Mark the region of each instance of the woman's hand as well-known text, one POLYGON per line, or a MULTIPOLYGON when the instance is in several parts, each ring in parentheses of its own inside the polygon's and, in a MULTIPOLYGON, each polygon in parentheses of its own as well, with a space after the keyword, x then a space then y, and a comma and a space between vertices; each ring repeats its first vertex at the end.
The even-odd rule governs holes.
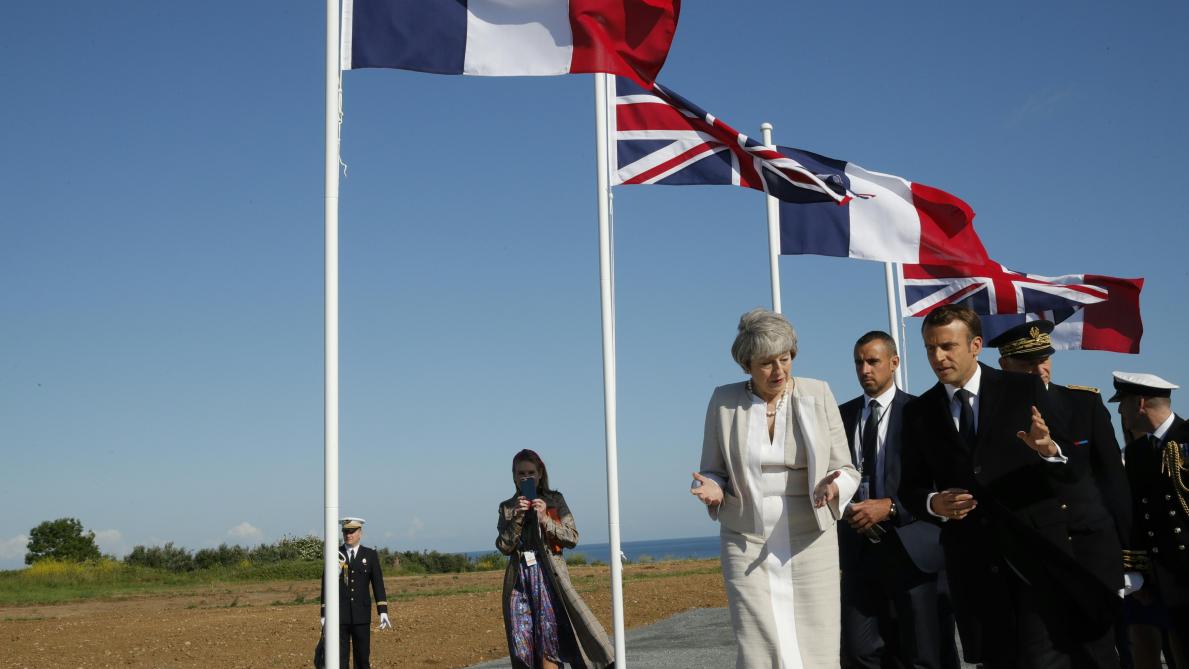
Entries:
POLYGON ((531 503, 532 508, 536 511, 539 522, 544 522, 547 518, 547 507, 546 502, 542 499, 538 498, 533 500, 531 503))
POLYGON ((709 507, 714 507, 720 505, 723 500, 723 492, 721 486, 715 481, 695 472, 691 475, 699 485, 691 488, 690 492, 695 496, 703 503, 709 507))
POLYGON ((518 518, 523 516, 525 512, 530 508, 531 504, 529 500, 525 497, 521 496, 517 500, 517 504, 513 511, 513 515, 518 518))
POLYGON ((822 479, 815 487, 813 493, 813 504, 815 508, 820 508, 837 499, 839 495, 838 488, 835 480, 841 475, 841 471, 836 470, 822 479))

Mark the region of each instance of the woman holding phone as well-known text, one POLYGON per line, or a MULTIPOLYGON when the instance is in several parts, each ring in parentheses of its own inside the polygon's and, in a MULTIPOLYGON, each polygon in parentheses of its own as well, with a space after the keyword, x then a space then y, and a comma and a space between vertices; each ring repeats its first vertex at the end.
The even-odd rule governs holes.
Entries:
POLYGON ((561 493, 551 489, 545 464, 534 451, 526 449, 514 455, 512 467, 517 494, 499 504, 497 549, 510 558, 504 577, 503 608, 506 635, 513 667, 517 669, 555 669, 565 663, 573 667, 601 668, 613 665, 614 652, 603 628, 572 586, 562 551, 577 544, 578 532, 572 515, 561 493))

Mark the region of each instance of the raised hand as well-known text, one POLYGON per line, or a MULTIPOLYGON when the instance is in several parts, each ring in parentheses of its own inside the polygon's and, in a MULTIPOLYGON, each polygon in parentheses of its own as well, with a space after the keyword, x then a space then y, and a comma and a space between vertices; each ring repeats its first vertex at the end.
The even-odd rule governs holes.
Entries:
POLYGON ((1032 421, 1028 432, 1018 431, 1017 436, 1030 448, 1044 457, 1052 457, 1058 455, 1059 451, 1057 446, 1051 437, 1047 424, 1037 407, 1031 406, 1032 421))

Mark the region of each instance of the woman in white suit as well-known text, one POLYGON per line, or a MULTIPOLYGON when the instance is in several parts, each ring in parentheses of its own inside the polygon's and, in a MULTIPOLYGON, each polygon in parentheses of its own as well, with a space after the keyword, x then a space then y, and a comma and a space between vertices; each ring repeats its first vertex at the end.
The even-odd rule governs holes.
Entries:
POLYGON ((797 344, 795 331, 783 316, 761 308, 742 315, 731 355, 751 379, 715 388, 708 407, 700 468, 691 490, 720 524, 722 567, 738 649, 738 669, 838 668, 840 643, 840 587, 836 521, 858 486, 859 476, 850 459, 848 444, 835 398, 825 382, 790 375, 797 344))

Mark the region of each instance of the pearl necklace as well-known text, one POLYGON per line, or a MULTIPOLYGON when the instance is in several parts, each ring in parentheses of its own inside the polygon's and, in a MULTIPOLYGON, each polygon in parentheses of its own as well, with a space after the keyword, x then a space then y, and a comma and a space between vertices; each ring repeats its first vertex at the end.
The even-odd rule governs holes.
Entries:
MULTIPOLYGON (((778 400, 776 407, 773 411, 766 411, 765 413, 768 418, 774 418, 783 406, 787 396, 787 389, 785 389, 778 400)), ((753 391, 752 380, 747 380, 747 390, 752 394, 758 397, 759 395, 753 391)))

